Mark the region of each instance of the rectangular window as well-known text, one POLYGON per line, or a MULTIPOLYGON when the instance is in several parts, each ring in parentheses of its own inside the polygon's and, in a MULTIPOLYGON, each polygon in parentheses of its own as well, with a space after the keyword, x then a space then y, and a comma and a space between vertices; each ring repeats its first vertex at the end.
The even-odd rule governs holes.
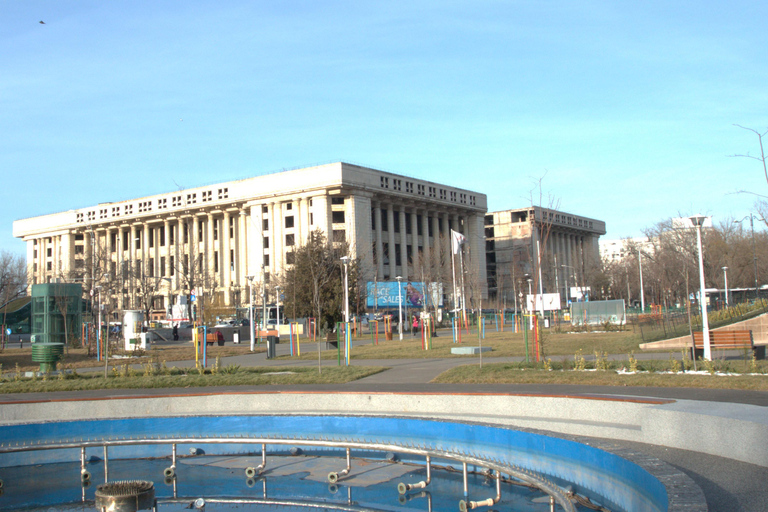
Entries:
POLYGON ((165 278, 166 274, 166 258, 164 257, 160 257, 160 276, 165 278))
POLYGON ((269 255, 267 254, 266 253, 263 257, 263 263, 265 266, 269 266, 270 262, 269 255))
POLYGON ((214 272, 219 272, 219 253, 218 251, 214 251, 214 272))
POLYGON ((285 228, 293 228, 294 226, 294 217, 292 216, 286 216, 285 219, 285 228))
POLYGON ((333 230, 333 241, 336 242, 344 242, 346 238, 345 237, 345 230, 333 230))
POLYGON ((285 254, 286 264, 291 264, 291 265, 295 263, 295 253, 293 252, 288 252, 285 254))
POLYGON ((345 221, 345 212, 343 211, 333 211, 332 214, 332 222, 335 223, 344 223, 345 221))
POLYGON ((154 248, 155 230, 155 228, 150 228, 149 231, 149 248, 154 248))
POLYGON ((141 250, 141 233, 138 229, 134 231, 135 245, 135 249, 139 250, 140 248, 141 250))
POLYGON ((295 241, 294 234, 288 234, 286 235, 285 236, 285 245, 288 247, 294 246, 295 241))
POLYGON ((176 229, 173 225, 169 226, 168 237, 169 241, 169 245, 173 245, 175 242, 175 233, 176 229))
POLYGON ((396 233, 400 233, 400 213, 399 211, 395 211, 394 213, 393 211, 394 232, 396 233))
POLYGON ((229 262, 230 260, 230 270, 233 271, 235 270, 234 266, 234 262, 235 258, 234 251, 232 248, 230 251, 229 262))
POLYGON ((401 257, 400 244, 395 244, 395 262, 396 266, 401 266, 402 264, 401 257))
POLYGON ((219 227, 219 219, 210 219, 213 223, 213 237, 214 241, 218 241, 219 227))
POLYGON ((263 246, 265 249, 269 248, 269 237, 264 237, 263 240, 263 246))
POLYGON ((174 256, 170 256, 169 258, 170 268, 170 275, 171 277, 175 275, 175 261, 174 256))
POLYGON ((405 215, 405 222, 406 232, 407 236, 412 234, 411 217, 411 213, 406 212, 405 215))
POLYGON ((129 248, 129 233, 127 236, 125 232, 121 232, 122 240, 123 244, 123 251, 127 251, 129 248))
POLYGON ((290 203, 290 202, 286 204, 286 210, 292 210, 293 203, 290 203))
POLYGON ((422 230, 423 222, 423 216, 421 215, 417 215, 417 236, 423 236, 423 228, 422 230))
POLYGON ((166 227, 162 226, 158 228, 159 232, 159 240, 160 246, 164 246, 166 245, 165 238, 165 228, 166 227))
POLYGON ((388 215, 386 211, 383 211, 381 217, 381 230, 384 231, 389 231, 388 226, 388 215))
POLYGON ((345 198, 343 197, 333 197, 331 201, 332 205, 343 205, 345 201, 345 198))
POLYGON ((111 233, 110 236, 110 252, 116 252, 117 248, 117 233, 111 233))
POLYGON ((262 226, 263 231, 268 231, 269 229, 269 220, 267 219, 263 219, 262 224, 263 228, 262 226))
POLYGON ((148 265, 148 272, 147 272, 149 277, 155 277, 154 272, 154 265, 155 259, 153 258, 149 258, 148 265))
POLYGON ((314 222, 313 213, 308 214, 310 215, 310 225, 314 225, 314 222))

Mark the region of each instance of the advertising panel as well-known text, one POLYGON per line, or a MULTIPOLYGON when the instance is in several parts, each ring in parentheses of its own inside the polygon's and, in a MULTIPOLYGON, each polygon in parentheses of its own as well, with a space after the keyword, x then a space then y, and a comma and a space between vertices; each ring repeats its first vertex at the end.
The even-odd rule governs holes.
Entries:
MULTIPOLYGON (((401 281, 401 298, 399 298, 398 289, 398 282, 367 282, 367 307, 371 308, 375 306, 383 308, 397 308, 402 299, 402 306, 407 308, 420 307, 424 307, 425 293, 425 284, 422 282, 401 281)), ((428 301, 428 306, 432 307, 436 304, 442 307, 442 286, 436 283, 432 283, 426 288, 429 292, 428 301)))

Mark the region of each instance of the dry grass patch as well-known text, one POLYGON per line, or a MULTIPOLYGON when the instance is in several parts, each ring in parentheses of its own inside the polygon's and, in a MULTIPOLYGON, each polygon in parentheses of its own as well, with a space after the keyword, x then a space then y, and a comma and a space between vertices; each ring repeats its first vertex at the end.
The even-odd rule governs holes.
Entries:
POLYGON ((203 373, 197 369, 184 369, 156 367, 151 371, 133 370, 127 365, 122 368, 115 368, 106 380, 101 374, 80 375, 75 372, 70 374, 62 373, 42 377, 0 381, 0 393, 24 393, 105 389, 189 388, 196 387, 229 386, 296 385, 307 384, 340 384, 366 377, 387 369, 380 367, 350 366, 327 366, 319 373, 316 367, 282 367, 278 368, 262 367, 244 369, 234 365, 226 367, 208 369, 203 373))
MULTIPOLYGON (((354 340, 363 344, 353 346, 351 359, 402 359, 474 357, 470 356, 450 354, 451 348, 459 346, 476 346, 491 347, 493 351, 485 353, 483 357, 524 357, 526 353, 524 335, 520 333, 491 331, 486 328, 486 338, 480 341, 476 331, 462 333, 461 343, 453 343, 450 331, 440 332, 439 336, 432 339, 432 349, 423 351, 420 338, 413 338, 408 334, 404 334, 404 340, 385 341, 381 333, 378 345, 372 344, 368 335, 354 340)), ((544 354, 548 356, 572 355, 581 349, 585 353, 590 354, 599 351, 611 354, 627 354, 631 351, 639 351, 640 336, 627 331, 596 333, 555 333, 545 330, 543 345, 544 354)), ((315 342, 301 341, 301 359, 317 359, 317 346, 315 342)), ((326 342, 321 341, 322 359, 337 359, 337 350, 325 350, 326 342)), ((528 349, 531 358, 534 353, 533 336, 529 336, 528 349)))
POLYGON ((466 365, 452 369, 436 377, 432 382, 439 383, 482 384, 554 384, 577 385, 622 386, 705 388, 755 390, 768 391, 768 375, 740 375, 736 376, 706 375, 683 373, 670 374, 651 371, 642 373, 621 375, 614 370, 590 370, 580 371, 569 369, 546 370, 543 365, 537 368, 534 364, 529 366, 514 364, 492 363, 483 365, 482 369, 477 365, 466 365))
MULTIPOLYGON (((170 362, 196 359, 192 342, 184 344, 176 345, 152 345, 151 349, 147 351, 128 352, 118 351, 110 354, 110 366, 117 364, 142 364, 153 359, 170 362), (120 355, 120 359, 112 359, 112 355, 120 355)), ((3 372, 15 372, 18 364, 19 371, 34 371, 39 369, 39 363, 33 363, 31 359, 31 348, 27 344, 27 348, 17 349, 6 349, 0 353, 0 362, 3 372)), ((86 348, 71 348, 64 355, 59 365, 72 369, 102 367, 105 363, 97 361, 95 357, 87 355, 86 348)), ((233 345, 222 346, 214 345, 208 347, 208 358, 225 357, 251 353, 248 344, 233 345)), ((265 347, 257 346, 254 353, 267 351, 265 347)))

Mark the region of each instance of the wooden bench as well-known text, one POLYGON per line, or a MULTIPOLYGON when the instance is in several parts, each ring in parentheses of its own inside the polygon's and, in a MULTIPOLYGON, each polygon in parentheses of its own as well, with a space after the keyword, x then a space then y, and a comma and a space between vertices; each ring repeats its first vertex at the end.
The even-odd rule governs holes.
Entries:
POLYGON ((219 346, 223 346, 224 345, 224 341, 223 339, 219 340, 217 338, 217 334, 214 332, 208 332, 206 335, 206 344, 208 345, 212 345, 217 342, 219 346))
MULTIPOLYGON (((755 346, 751 330, 738 330, 724 331, 710 331, 710 349, 731 350, 751 350, 757 359, 765 359, 765 346, 755 346)), ((694 353, 696 358, 703 357, 704 350, 703 335, 703 331, 694 331, 694 353)))

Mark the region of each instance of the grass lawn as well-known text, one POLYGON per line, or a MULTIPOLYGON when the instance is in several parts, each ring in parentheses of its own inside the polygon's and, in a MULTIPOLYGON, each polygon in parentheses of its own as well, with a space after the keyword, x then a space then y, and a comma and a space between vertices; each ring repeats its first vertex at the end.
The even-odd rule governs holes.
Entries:
POLYGON ((183 369, 160 367, 148 364, 145 371, 133 371, 125 367, 111 371, 109 377, 105 380, 102 373, 82 375, 76 373, 53 376, 46 378, 8 380, 0 382, 0 393, 21 393, 107 389, 188 388, 194 387, 282 385, 303 384, 340 384, 356 380, 385 370, 381 367, 345 366, 324 366, 319 373, 317 367, 243 368, 234 365, 213 370, 209 368, 204 375, 195 369, 183 369))
MULTIPOLYGON (((509 363, 484 363, 481 370, 478 364, 460 366, 445 372, 431 382, 438 383, 483 384, 549 384, 623 386, 671 387, 735 389, 768 391, 768 367, 764 361, 759 363, 757 370, 764 373, 760 375, 731 375, 675 373, 657 373, 668 371, 672 363, 667 361, 660 360, 649 362, 645 360, 639 368, 640 373, 620 375, 615 369, 601 370, 575 370, 572 363, 568 365, 554 363, 552 371, 541 366, 509 363)), ((713 363, 716 370, 743 372, 747 363, 743 361, 717 361, 713 363)), ((613 365, 621 367, 621 363, 613 365)))
MULTIPOLYGON (((195 359, 194 347, 191 342, 179 345, 152 345, 151 349, 145 352, 132 353, 116 352, 122 356, 134 356, 127 359, 122 357, 118 359, 110 358, 109 365, 140 364, 154 359, 159 362, 165 361, 169 362, 195 359)), ((16 372, 17 364, 20 371, 32 371, 39 370, 39 363, 33 363, 31 357, 31 348, 13 349, 8 348, 0 353, 0 365, 3 373, 16 372)), ((59 367, 70 369, 100 367, 104 367, 104 362, 97 361, 95 357, 88 357, 85 348, 70 348, 59 363, 59 367)), ((208 347, 208 359, 212 361, 218 356, 225 357, 250 353, 249 344, 243 344, 237 345, 231 344, 223 346, 213 345, 208 347)), ((266 352, 266 346, 257 346, 255 352, 266 352)))
MULTIPOLYGON (((412 338, 409 333, 404 333, 403 341, 398 341, 396 332, 394 341, 384 341, 384 335, 380 333, 378 345, 370 344, 370 337, 355 338, 369 343, 362 345, 353 345, 351 359, 406 359, 429 358, 469 357, 474 356, 451 355, 451 348, 458 346, 477 346, 479 342, 476 330, 469 334, 463 333, 461 344, 453 343, 450 331, 444 331, 432 340, 432 349, 422 350, 420 338, 412 338)), ((627 354, 632 351, 639 352, 640 336, 628 331, 596 333, 557 333, 545 331, 542 346, 544 356, 572 356, 580 349, 586 354, 593 354, 596 350, 610 354, 627 354)), ((483 358, 525 356, 526 352, 524 335, 511 332, 497 332, 487 328, 485 340, 481 340, 482 346, 492 348, 491 353, 485 352, 483 358)), ((317 359, 317 343, 301 340, 301 359, 317 359)), ((325 350, 325 341, 321 341, 322 359, 337 359, 337 350, 325 350)), ((528 346, 529 354, 533 357, 533 341, 529 335, 528 346)))

